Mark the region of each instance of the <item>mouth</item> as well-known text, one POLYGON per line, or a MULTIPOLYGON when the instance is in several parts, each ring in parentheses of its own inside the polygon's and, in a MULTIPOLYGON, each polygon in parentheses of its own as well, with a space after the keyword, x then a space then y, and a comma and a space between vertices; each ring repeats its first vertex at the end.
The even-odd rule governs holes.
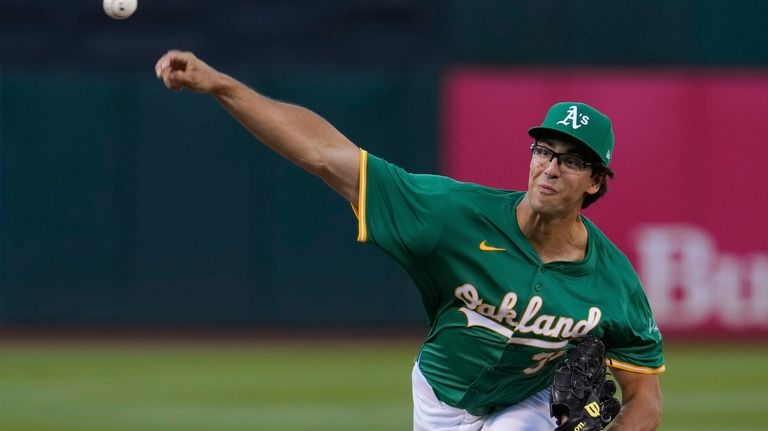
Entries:
POLYGON ((557 193, 556 189, 548 185, 544 184, 539 184, 536 186, 536 190, 543 194, 548 195, 552 195, 557 193))

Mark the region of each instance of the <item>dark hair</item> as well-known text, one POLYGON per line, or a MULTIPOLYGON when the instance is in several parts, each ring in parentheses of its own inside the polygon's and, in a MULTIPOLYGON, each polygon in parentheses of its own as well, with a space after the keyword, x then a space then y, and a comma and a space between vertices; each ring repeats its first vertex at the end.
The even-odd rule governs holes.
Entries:
POLYGON ((614 177, 614 172, 609 168, 598 161, 594 161, 591 167, 592 171, 591 175, 593 179, 597 180, 599 184, 599 188, 597 192, 593 194, 585 193, 581 208, 584 209, 586 208, 606 194, 608 190, 608 178, 613 179, 614 177))

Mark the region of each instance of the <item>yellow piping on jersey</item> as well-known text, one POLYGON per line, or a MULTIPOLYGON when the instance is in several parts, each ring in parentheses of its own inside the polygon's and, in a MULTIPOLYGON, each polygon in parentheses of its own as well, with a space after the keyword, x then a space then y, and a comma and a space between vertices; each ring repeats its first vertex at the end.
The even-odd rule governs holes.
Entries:
POLYGON ((367 232, 366 205, 367 183, 367 151, 360 149, 359 164, 359 174, 358 201, 355 213, 358 219, 358 233, 357 242, 367 242, 367 232))
POLYGON ((643 374, 660 374, 665 372, 665 365, 661 365, 659 368, 644 367, 631 364, 619 361, 615 359, 610 358, 606 358, 605 361, 606 365, 615 368, 636 373, 643 374))

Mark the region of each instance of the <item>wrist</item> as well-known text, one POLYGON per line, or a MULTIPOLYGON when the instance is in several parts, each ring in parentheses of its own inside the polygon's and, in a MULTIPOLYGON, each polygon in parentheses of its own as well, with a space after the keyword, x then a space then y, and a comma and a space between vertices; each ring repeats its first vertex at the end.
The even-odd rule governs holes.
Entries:
POLYGON ((232 90, 236 86, 236 81, 232 78, 225 74, 220 72, 216 72, 209 91, 210 94, 216 97, 222 97, 231 96, 232 90))

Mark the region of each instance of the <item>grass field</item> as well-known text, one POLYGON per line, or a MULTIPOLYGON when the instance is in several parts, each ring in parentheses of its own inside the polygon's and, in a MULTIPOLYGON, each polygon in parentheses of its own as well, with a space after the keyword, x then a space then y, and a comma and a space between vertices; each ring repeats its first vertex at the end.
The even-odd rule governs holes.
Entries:
MULTIPOLYGON (((121 342, 3 343, 0 347, 0 431, 118 431, 275 430, 410 430, 410 371, 418 340, 375 342, 329 341, 268 343, 260 342, 121 342)), ((757 347, 667 343, 667 372, 662 377, 665 410, 662 430, 766 430, 768 417, 768 341, 757 347)))

